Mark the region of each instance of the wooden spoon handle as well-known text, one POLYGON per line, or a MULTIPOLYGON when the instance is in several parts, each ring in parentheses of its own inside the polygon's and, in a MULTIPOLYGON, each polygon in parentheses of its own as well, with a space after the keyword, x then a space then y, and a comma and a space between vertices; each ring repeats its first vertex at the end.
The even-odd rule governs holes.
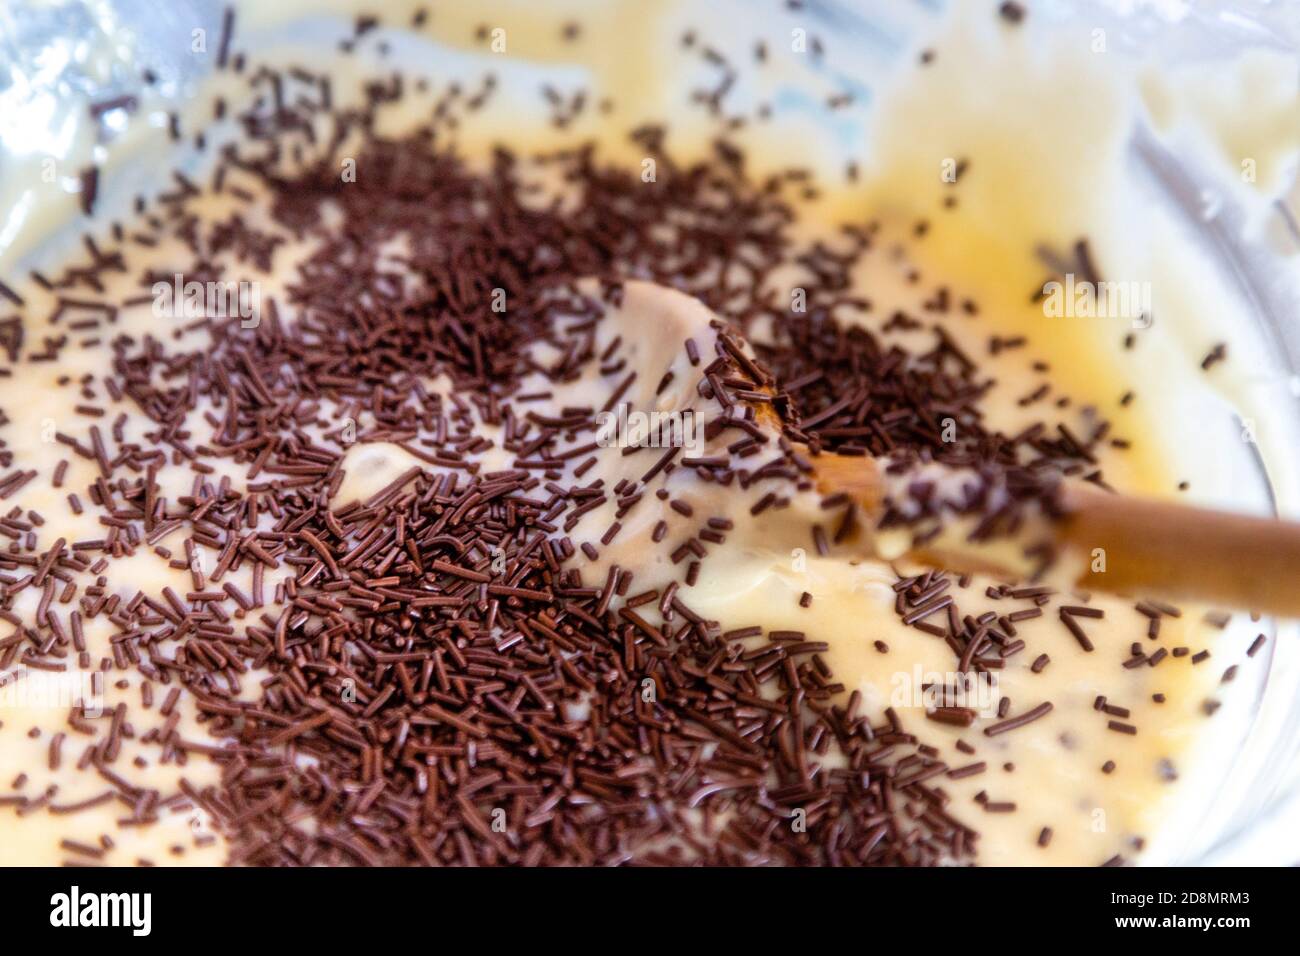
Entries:
POLYGON ((1058 524, 1060 541, 1085 562, 1079 586, 1095 590, 1196 600, 1200 602, 1300 618, 1300 524, 1119 495, 1072 484, 1063 488, 1064 519, 1058 524))
MULTIPOLYGON (((1076 585, 1093 591, 1184 600, 1300 618, 1300 524, 1110 493, 1080 482, 1067 481, 1061 489, 1064 517, 1048 526, 1066 559, 1074 559, 1083 570, 1076 585)), ((869 458, 824 455, 813 458, 818 490, 824 495, 847 493, 859 506, 868 525, 884 501, 885 484, 878 462, 869 458)), ((947 566, 951 570, 996 570, 988 565, 988 553, 975 544, 954 554, 950 544, 947 552, 920 550, 910 555, 920 562, 947 566)))

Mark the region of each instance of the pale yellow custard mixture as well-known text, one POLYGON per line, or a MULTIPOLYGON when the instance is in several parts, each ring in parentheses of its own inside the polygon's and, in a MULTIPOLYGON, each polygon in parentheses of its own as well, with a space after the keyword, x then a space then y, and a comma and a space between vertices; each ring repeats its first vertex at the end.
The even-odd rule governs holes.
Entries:
MULTIPOLYGON (((93 491, 119 448, 158 446, 158 423, 104 383, 121 336, 165 350, 206 350, 208 329, 158 298, 193 258, 155 194, 136 209, 135 193, 181 193, 199 231, 234 217, 273 241, 260 251, 233 242, 210 253, 224 279, 250 281, 247 321, 294 323, 322 232, 295 233, 274 212, 274 191, 240 168, 212 180, 224 144, 248 137, 235 119, 255 101, 249 81, 261 65, 328 73, 334 110, 362 103, 366 83, 404 75, 402 97, 379 110, 378 134, 398 137, 488 85, 491 95, 441 134, 471 169, 489 169, 498 143, 513 151, 539 209, 574 201, 575 186, 534 158, 581 144, 649 186, 678 172, 630 131, 661 123, 675 165, 715 156, 720 135, 742 152, 750 182, 801 169, 779 188, 797 217, 786 231, 794 246, 843 248, 846 224, 869 236, 833 318, 919 356, 939 329, 994 384, 977 399, 985 427, 1010 436, 1043 421, 1089 437, 1089 466, 1123 492, 1259 510, 1269 503, 1250 483, 1257 457, 1268 462, 1278 510, 1296 509, 1300 478, 1279 451, 1292 419, 1270 410, 1289 384, 1244 328, 1243 306, 1206 263, 1183 223, 1149 200, 1132 171, 1132 131, 1197 145, 1249 219, 1288 191, 1300 139, 1295 57, 1260 52, 1186 70, 1149 68, 1099 43, 1093 30, 1040 17, 1034 4, 955 3, 947 14, 900 13, 910 32, 899 65, 861 64, 869 86, 848 90, 849 42, 794 3, 739 24, 708 4, 638 1, 381 5, 343 0, 235 5, 227 40, 220 11, 206 19, 199 57, 211 60, 176 112, 146 85, 103 142, 68 93, 66 135, 32 146, 7 127, 0 178, 0 320, 21 320, 1 381, 4 542, 24 558, 0 564, 5 596, 0 662, 0 864, 213 864, 262 861, 238 826, 266 807, 204 804, 253 765, 213 759, 227 746, 183 682, 135 667, 105 599, 155 601, 150 627, 177 623, 184 608, 260 593, 258 607, 229 602, 188 653, 207 666, 247 628, 297 627, 284 584, 319 561, 324 581, 349 552, 312 538, 301 561, 223 560, 186 522, 134 537, 93 491), (1107 310, 1052 296, 1101 277, 1124 284, 1125 305, 1107 310), (120 249, 123 267, 98 274, 99 288, 57 289, 48 280, 120 249), (37 625, 52 607, 67 641, 37 625), (697 93, 723 84, 717 111, 697 93), (94 706, 70 723, 69 706, 93 699, 94 706)), ((682 452, 705 462, 642 478, 660 452, 589 448, 593 435, 568 435, 533 498, 576 485, 642 492, 635 509, 615 492, 564 531, 585 585, 600 589, 614 567, 635 576, 601 611, 626 607, 645 651, 684 624, 673 596, 736 653, 700 679, 721 681, 767 641, 810 642, 827 679, 804 703, 900 738, 892 783, 917 774, 928 796, 905 792, 868 827, 937 810, 968 837, 918 857, 920 862, 992 865, 1083 865, 1186 862, 1233 756, 1273 651, 1273 627, 1243 612, 1087 594, 890 564, 845 541, 819 548, 810 529, 835 530, 815 488, 700 478, 712 458, 754 468, 731 431, 682 452), (1006 636, 970 698, 937 710, 933 689, 964 680, 944 604, 918 628, 907 612, 944 595, 1006 636), (710 518, 700 551, 673 555, 710 518)), ((728 348, 711 309, 692 298, 631 280, 592 328, 587 367, 558 385, 539 371, 567 360, 557 342, 531 343, 519 394, 544 396, 520 407, 557 421, 617 395, 630 411, 721 411, 704 369, 728 348)), ((345 520, 417 472, 434 481, 462 471, 408 436, 385 435, 368 413, 304 393, 303 437, 343 450, 327 505, 345 520)), ((192 507, 224 482, 236 491, 306 476, 225 455, 200 474, 170 446, 152 462, 150 500, 192 507)), ((530 859, 512 808, 481 804, 449 836, 430 826, 414 862, 452 862, 501 838, 496 860, 530 859)), ((363 834, 377 772, 364 768, 343 817, 291 820, 305 833, 330 830, 320 862, 392 862, 363 834)), ((650 846, 686 863, 727 827, 729 781, 716 773, 679 808, 694 837, 650 846)), ((466 399, 464 418, 483 439, 463 447, 481 475, 518 468, 508 428, 466 399)), ((785 262, 762 278, 769 300, 800 322, 800 293, 825 278, 808 259, 785 262)), ((146 67, 136 38, 104 14, 102 42, 80 51, 99 72, 146 67)), ((226 406, 204 393, 178 426, 189 449, 211 445, 225 429, 226 406)), ((398 288, 417 288, 412 236, 396 236, 375 254, 398 288)), ((779 348, 782 333, 762 315, 746 323, 744 352, 724 377, 779 348)), ((233 701, 255 702, 272 672, 244 666, 219 669, 233 701)), ((416 663, 381 692, 363 682, 357 712, 370 717, 421 677, 416 663)), ((847 766, 843 753, 809 738, 795 758, 826 780, 847 766)), ((507 688, 462 714, 523 714, 533 697, 507 688)), ((593 785, 574 806, 640 797, 576 770, 568 783, 593 785)), ((572 735, 599 734, 604 707, 565 702, 572 735)), ((458 408, 463 388, 449 375, 422 380, 423 400, 458 408)), ((426 773, 446 781, 480 778, 430 745, 426 773)), ((819 806, 784 805, 774 828, 821 821, 819 806)), ((282 750, 327 720, 311 728, 283 720, 269 745, 282 750)), ((430 719, 411 728, 463 729, 435 694, 430 719)), ((755 853, 752 862, 875 862, 863 859, 755 853)), ((746 698, 754 728, 763 722, 768 684, 746 698)), ((340 182, 393 173, 343 162, 340 182)), ((155 367, 153 386, 181 387, 155 367)), ((385 572, 364 587, 394 587, 385 572)))

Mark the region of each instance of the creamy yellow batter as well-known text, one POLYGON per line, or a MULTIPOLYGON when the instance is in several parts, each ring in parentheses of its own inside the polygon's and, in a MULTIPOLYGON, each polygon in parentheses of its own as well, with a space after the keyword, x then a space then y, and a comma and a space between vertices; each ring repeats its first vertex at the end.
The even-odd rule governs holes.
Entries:
MULTIPOLYGON (((826 184, 804 207, 800 235, 833 237, 840 222, 877 220, 881 238, 856 277, 874 303, 867 325, 899 308, 919 316, 938 285, 980 304, 977 317, 956 309, 940 319, 963 348, 984 357, 990 335, 1027 337, 1028 345, 985 360, 1000 381, 986 404, 990 418, 1008 434, 1043 414, 1017 401, 1040 383, 1030 363, 1050 364, 1051 400, 1069 396, 1072 413, 1091 405, 1133 446, 1105 449, 1100 460, 1110 483, 1128 491, 1169 496, 1199 461, 1171 425, 1182 397, 1205 386, 1195 365, 1216 337, 1212 314, 1234 308, 1228 293, 1183 256, 1174 225, 1155 219, 1141 248, 1124 230, 1134 189, 1122 171, 1128 120, 1140 106, 1126 74, 1101 67, 1066 37, 1052 56, 1000 26, 982 9, 929 45, 934 59, 884 91, 857 179, 845 177, 823 130, 797 123, 757 125, 740 133, 757 176, 790 163, 818 168, 826 184), (1139 354, 1123 349, 1126 322, 1115 318, 1048 318, 1030 295, 1045 279, 1038 246, 1064 250, 1087 234, 1108 275, 1151 277, 1162 320, 1144 331, 1139 354), (957 183, 944 181, 945 160, 965 163, 957 183)), ((818 509, 813 498, 752 522, 721 491, 676 471, 665 486, 701 514, 734 516, 738 527, 709 559, 686 599, 696 612, 729 628, 758 623, 768 630, 800 630, 830 645, 824 659, 865 713, 893 710, 954 768, 984 761, 984 773, 940 780, 950 813, 980 832, 978 861, 987 864, 1097 864, 1113 857, 1171 859, 1202 803, 1203 768, 1219 761, 1201 706, 1249 643, 1205 625, 1199 607, 1164 622, 1160 645, 1213 649, 1211 661, 1121 669, 1129 644, 1145 641, 1146 621, 1126 600, 1092 598, 1107 619, 1085 622, 1098 651, 1087 655, 1054 619, 1059 596, 1022 633, 1029 647, 1010 661, 985 707, 1008 695, 1015 714, 1050 699, 1050 715, 996 738, 981 732, 996 716, 962 729, 927 720, 919 685, 952 680, 953 655, 944 642, 899 622, 890 566, 845 553, 820 558, 793 531, 818 509), (1137 736, 1116 734, 1093 704, 1099 694, 1130 712, 1137 736), (1016 812, 989 812, 986 802, 1013 801, 1016 812), (1037 673, 1029 665, 1044 652, 1052 662, 1037 673)), ((670 83, 686 28, 708 35, 710 16, 687 5, 573 4, 543 11, 521 2, 441 7, 416 33, 432 39, 463 74, 577 62, 593 99, 612 99, 608 113, 589 110, 566 129, 555 129, 531 103, 532 88, 510 89, 457 134, 463 154, 480 161, 501 138, 523 152, 591 138, 634 169, 644 159, 622 134, 635 122, 671 116, 674 148, 689 156, 708 148, 708 126, 685 106, 681 84, 670 83), (505 31, 499 54, 480 38, 483 27, 505 31), (582 25, 576 39, 564 39, 570 21, 582 25)), ((7 503, 45 518, 36 532, 42 545, 103 536, 94 507, 75 515, 65 496, 93 482, 97 467, 53 439, 53 431, 84 428, 72 406, 88 401, 57 381, 101 372, 108 349, 102 343, 67 349, 59 365, 22 365, 0 381, 5 441, 17 464, 41 473, 7 503), (52 489, 47 478, 67 459, 63 489, 52 489)), ((60 846, 61 839, 92 845, 111 835, 104 863, 220 863, 228 849, 202 813, 180 799, 152 827, 118 827, 128 810, 116 800, 70 815, 0 806, 0 864, 89 860, 60 846)), ((81 750, 62 701, 53 706, 8 706, 0 711, 0 791, 21 774, 28 797, 57 786, 52 803, 71 804, 104 791, 103 780, 73 769, 81 750), (64 730, 61 766, 50 769, 51 734, 64 730)), ((628 399, 637 408, 683 407, 692 387, 669 316, 657 315, 654 296, 634 294, 599 327, 601 346, 620 334, 643 346, 644 374, 628 399), (670 365, 682 374, 668 396, 653 395, 657 375, 670 365)), ((0 251, 5 280, 25 297, 28 342, 68 330, 40 328, 53 297, 9 270, 76 204, 51 186, 23 185, 0 251)), ((637 569, 637 588, 662 587, 674 569, 646 543, 655 520, 685 521, 667 507, 641 511, 590 571, 594 580, 609 561, 637 569)), ((115 770, 135 784, 177 794, 181 778, 198 787, 218 782, 216 769, 198 750, 165 764, 128 739, 115 770)), ((105 588, 124 595, 190 590, 191 574, 144 548, 109 563, 105 588)), ((336 505, 364 499, 418 461, 396 446, 359 444, 351 449, 336 505)), ((187 261, 183 249, 132 248, 128 268, 104 294, 120 301, 141 294, 137 279, 146 269, 170 275, 187 261)), ((1255 148, 1269 132, 1240 126, 1223 143, 1228 152, 1254 149, 1276 182, 1297 141, 1294 130, 1270 131, 1283 141, 1255 148)), ((112 332, 202 342, 202 332, 183 332, 145 304, 120 309, 112 332)), ((141 710, 138 674, 119 689, 114 671, 105 690, 105 712, 128 700, 138 737, 168 691, 155 686, 152 710, 141 710)), ((262 298, 282 302, 302 245, 291 240, 276 252, 273 276, 260 277, 262 298)), ((386 122, 397 131, 424 113, 446 76, 434 69, 434 87, 391 110, 386 122)), ((91 402, 107 409, 101 428, 125 411, 124 438, 147 444, 148 423, 101 392, 91 402)), ((1199 468, 1192 492, 1209 500, 1231 499, 1231 472, 1199 468)), ((341 101, 372 64, 361 54, 339 59, 334 90, 341 101)), ((960 591, 965 613, 1007 610, 983 593, 991 582, 976 578, 960 591)), ((187 696, 180 695, 178 732, 184 740, 212 744, 187 696)), ((204 123, 210 96, 238 97, 239 83, 219 75, 195 102, 192 121, 204 123)), ((186 466, 168 465, 158 478, 168 496, 189 495, 194 478, 186 466)), ((257 13, 251 4, 239 7, 239 36, 255 34, 260 16, 289 23, 295 10, 257 13)), ((142 126, 103 167, 107 177, 156 135, 142 126)), ((573 540, 596 542, 611 520, 612 502, 586 519, 573 540)), ((107 651, 107 628, 86 627, 92 669, 107 651)), ((794 267, 770 280, 783 297, 807 279, 794 267)), ((385 4, 385 22, 402 27, 419 4, 385 4)), ((594 473, 615 484, 626 462, 607 453, 594 473)), ((584 380, 553 401, 560 406, 610 384, 584 380)), ((772 56, 768 82, 800 66, 793 53, 772 56)), ((198 207, 213 220, 233 208, 228 197, 209 196, 198 207)), ((490 449, 478 457, 487 468, 508 467, 509 457, 490 449)), ((278 43, 272 58, 290 63, 304 51, 278 43)), ((33 612, 38 594, 27 591, 17 613, 33 612)), ((1258 57, 1246 74, 1276 77, 1258 57)), ((247 482, 239 467, 228 465, 236 489, 247 482)), ((247 674, 243 691, 256 694, 258 675, 247 674)), ((1261 417, 1259 442, 1268 448, 1268 423, 1261 417)), ((353 9, 343 0, 310 7, 353 9)), ((195 435, 211 428, 196 414, 195 435)))

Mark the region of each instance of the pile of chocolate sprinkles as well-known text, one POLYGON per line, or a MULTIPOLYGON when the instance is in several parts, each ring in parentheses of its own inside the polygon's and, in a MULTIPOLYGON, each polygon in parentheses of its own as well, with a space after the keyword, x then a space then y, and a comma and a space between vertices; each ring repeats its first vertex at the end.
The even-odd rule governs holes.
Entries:
MULTIPOLYGON (((3 619, 16 629, 0 642, 0 670, 80 667, 144 675, 141 707, 162 719, 142 737, 169 763, 199 754, 221 765, 220 785, 165 794, 135 786, 113 768, 135 722, 122 704, 104 727, 76 709, 50 743, 51 767, 68 760, 105 781, 102 794, 75 806, 52 794, 0 796, 26 813, 119 802, 127 825, 145 825, 180 803, 203 808, 231 843, 231 864, 652 864, 927 865, 974 860, 978 834, 953 815, 940 781, 982 773, 984 762, 951 768, 891 711, 868 715, 857 692, 844 699, 815 635, 745 626, 725 632, 690 609, 689 592, 709 543, 720 542, 731 524, 708 516, 688 543, 653 540, 687 568, 680 584, 649 591, 622 567, 589 581, 569 534, 598 497, 632 509, 660 474, 682 466, 746 489, 760 477, 806 488, 807 464, 795 447, 893 458, 900 468, 933 461, 986 475, 955 508, 985 513, 981 533, 1014 531, 1025 503, 1047 506, 1060 474, 1101 481, 1093 452, 1107 426, 1083 438, 1046 420, 1012 436, 985 426, 980 406, 992 383, 937 323, 931 350, 910 353, 836 313, 870 305, 849 296, 849 271, 874 240, 874 225, 845 228, 842 248, 795 246, 789 192, 806 188, 803 170, 752 183, 740 149, 722 138, 709 162, 677 164, 657 126, 633 134, 661 171, 656 183, 601 164, 592 146, 543 158, 573 190, 574 202, 538 205, 505 146, 486 168, 469 167, 447 144, 456 123, 493 93, 450 90, 428 126, 398 140, 374 135, 376 111, 405 95, 401 75, 372 84, 365 109, 334 111, 328 77, 260 69, 248 77, 263 99, 241 119, 246 141, 224 151, 211 188, 253 203, 227 176, 257 180, 280 227, 319 241, 283 302, 265 301, 256 329, 232 319, 197 319, 204 347, 113 334, 117 303, 98 300, 104 273, 126 270, 122 253, 88 244, 92 264, 34 280, 57 294, 66 335, 26 343, 21 320, 7 319, 0 344, 11 362, 56 362, 63 348, 111 345, 111 374, 64 384, 81 392, 84 431, 55 438, 100 471, 92 487, 67 491, 73 511, 97 510, 105 536, 35 548, 39 516, 16 509, 2 518, 3 619), (592 331, 628 277, 648 278, 695 295, 727 321, 714 356, 685 347, 724 409, 769 401, 785 422, 785 438, 759 470, 735 473, 725 460, 650 458, 642 481, 604 490, 569 479, 559 450, 594 424, 595 408, 541 416, 521 383, 539 371, 561 384, 592 363, 613 368, 621 356, 594 352, 592 331), (364 502, 333 510, 351 443, 397 443, 421 462, 364 502), (108 563, 143 548, 191 572, 191 590, 120 598, 105 585, 108 563), (810 272, 807 314, 791 315, 768 291, 770 273, 793 260, 810 272), (108 422, 99 388, 152 421, 147 447, 125 440, 122 417, 108 422), (486 472, 474 458, 487 446, 478 423, 499 427, 512 468, 486 472), (94 617, 112 622, 112 658, 91 661, 81 630, 94 617), (192 696, 210 740, 186 740, 176 730, 181 687, 192 696), (192 494, 167 501, 155 482, 160 468, 184 466, 194 473, 192 494), (404 233, 409 284, 379 260, 384 241, 404 233), (12 610, 29 588, 42 596, 32 620, 12 610), (563 357, 545 369, 528 358, 539 341, 563 357), (215 473, 232 464, 248 472, 244 493, 215 473), (763 320, 774 330, 748 348, 739 337, 763 320), (189 430, 199 407, 212 435, 199 442, 189 430), (445 375, 453 398, 431 394, 423 383, 445 375), (367 174, 340 183, 342 155, 367 174), (990 511, 987 493, 995 481, 1010 500, 990 511), (251 567, 251 592, 224 579, 251 567), (601 279, 599 297, 579 290, 582 277, 601 279), (180 529, 184 554, 158 543, 180 529), (943 419, 956 420, 958 441, 943 440, 943 419), (491 307, 501 289, 509 311, 491 307)), ((1043 615, 1050 589, 1006 586, 990 596, 1017 604, 1003 614, 961 615, 952 595, 970 580, 935 571, 897 581, 902 621, 948 642, 962 672, 997 670, 1026 647, 1015 625, 1043 615)), ((123 245, 181 237, 194 255, 186 280, 224 279, 212 257, 232 249, 250 273, 269 271, 279 242, 238 217, 207 223, 190 207, 202 188, 179 175, 123 245)), ((1047 700, 1009 713, 1009 702, 984 735, 1007 734, 1052 710, 1047 700)), ((1068 604, 1058 617, 1082 647, 1092 650, 1080 621, 1102 612, 1068 604)), ((64 481, 18 468, 0 477, 0 499, 36 480, 64 481)), ((220 65, 243 72, 226 16, 220 65)), ((974 714, 939 707, 930 718, 969 727, 974 714)), ((96 860, 109 848, 70 842, 68 853, 96 860)), ((784 503, 771 491, 754 499, 752 514, 784 503)), ((985 812, 1011 812, 1015 803, 984 799, 985 812)), ((880 331, 921 325, 898 313, 880 331)), ((1150 604, 1152 627, 1176 609, 1150 604)), ((562 119, 582 107, 550 97, 562 119)), ((92 210, 97 184, 89 175, 82 201, 92 210)), ((932 489, 913 487, 914 502, 930 503, 932 489)), ((850 508, 833 536, 852 531, 850 508)))
MULTIPOLYGON (((763 309, 761 280, 786 255, 789 211, 775 190, 749 184, 730 148, 715 162, 678 168, 652 128, 636 134, 669 173, 649 186, 628 172, 600 168, 587 148, 550 157, 579 196, 568 209, 533 209, 516 180, 514 157, 501 148, 490 170, 471 171, 440 145, 437 124, 399 141, 368 135, 374 108, 401 93, 378 85, 361 113, 328 114, 325 78, 260 74, 276 109, 243 117, 249 143, 224 155, 215 186, 233 169, 262 181, 280 225, 321 239, 285 303, 265 301, 259 326, 203 318, 210 342, 190 352, 156 339, 113 338, 113 371, 101 385, 155 422, 146 448, 124 440, 119 425, 100 427, 91 383, 67 383, 87 394, 87 433, 56 436, 71 452, 96 462, 101 476, 73 504, 102 512, 107 534, 33 553, 14 545, 3 564, 26 575, 5 585, 6 607, 28 587, 45 590, 39 611, 0 644, 0 666, 61 667, 71 654, 92 666, 80 635, 84 619, 107 616, 117 631, 104 673, 135 668, 163 693, 164 727, 147 732, 166 762, 202 753, 222 766, 222 785, 168 796, 134 787, 112 769, 130 718, 122 712, 106 734, 74 711, 72 731, 97 736, 79 759, 141 825, 181 798, 203 807, 229 839, 235 864, 640 863, 929 864, 972 857, 976 835, 945 812, 946 796, 926 783, 948 768, 890 713, 874 723, 855 696, 842 706, 818 641, 755 628, 721 634, 677 593, 638 595, 632 571, 614 567, 603 581, 585 581, 563 529, 588 498, 583 489, 558 484, 564 473, 549 452, 592 416, 550 421, 529 411, 519 392, 527 345, 545 339, 566 358, 546 373, 561 381, 594 360, 589 333, 603 306, 574 291, 578 277, 602 276, 613 299, 621 276, 645 275, 686 289, 739 322, 763 309), (363 504, 331 511, 346 445, 342 424, 362 414, 375 422, 354 440, 395 442, 438 470, 413 468, 363 504), (79 579, 142 547, 191 569, 192 591, 121 599, 79 579), (473 461, 475 419, 502 426, 514 468, 485 474, 473 461), (377 264, 380 243, 405 230, 415 293, 377 264), (180 686, 192 695, 212 741, 181 739, 172 716, 180 686), (194 471, 193 494, 170 502, 160 496, 154 477, 169 461, 194 471), (337 145, 360 130, 359 182, 339 183, 337 145), (247 493, 209 476, 223 459, 248 469, 247 493), (421 381, 447 375, 456 398, 446 406, 425 391, 421 381), (193 442, 186 420, 204 402, 212 439, 193 442), (186 554, 163 553, 156 542, 183 527, 186 554), (314 145, 301 131, 327 115, 334 133, 314 145), (222 579, 241 566, 254 569, 251 594, 222 579), (725 261, 744 280, 720 287, 708 276, 725 261), (320 226, 326 201, 342 209, 341 229, 320 226), (632 607, 657 600, 664 624, 651 624, 632 607), (269 592, 262 579, 287 568, 295 575, 269 592), (508 314, 490 309, 493 289, 506 290, 508 314), (266 674, 248 700, 246 674, 266 674)), ((250 268, 268 268, 276 243, 237 218, 206 224, 187 208, 200 189, 181 177, 132 240, 148 247, 166 233, 184 238, 196 258, 185 279, 219 279, 210 255, 234 247, 250 268)), ((740 402, 772 379, 724 332, 709 379, 740 402)), ((110 258, 49 281, 65 305, 99 286, 98 271, 122 266, 110 258)), ((24 521, 12 514, 5 524, 23 541, 24 521)), ((51 362, 73 339, 47 343, 51 362)))

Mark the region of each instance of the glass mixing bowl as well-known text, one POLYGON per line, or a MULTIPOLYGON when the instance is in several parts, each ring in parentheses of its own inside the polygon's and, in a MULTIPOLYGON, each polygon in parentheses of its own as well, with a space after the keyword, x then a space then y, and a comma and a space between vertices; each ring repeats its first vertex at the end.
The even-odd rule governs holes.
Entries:
MULTIPOLYGON (((99 159, 142 148, 109 113, 89 131, 84 120, 87 102, 143 96, 160 108, 191 96, 213 61, 188 55, 194 29, 219 37, 224 5, 216 0, 173 0, 165 5, 138 0, 10 0, 0 6, 0 202, 5 206, 0 229, 0 275, 19 274, 59 255, 76 236, 75 226, 41 223, 34 196, 12 185, 21 178, 5 174, 89 150, 99 159), (140 64, 147 64, 158 80, 148 91, 142 87, 140 64)), ((1225 485, 1220 502, 1260 511, 1299 515, 1300 399, 1300 188, 1261 212, 1244 209, 1211 172, 1150 125, 1139 123, 1132 132, 1127 171, 1147 201, 1180 220, 1237 298, 1248 325, 1232 334, 1261 343, 1273 364, 1251 371, 1271 410, 1272 447, 1257 452, 1225 485)), ((754 34, 787 35, 793 23, 825 39, 823 55, 805 58, 803 72, 785 76, 772 98, 776 123, 795 116, 822 128, 818 149, 842 148, 846 161, 867 137, 874 95, 904 63, 909 63, 947 5, 936 0, 883 5, 847 0, 806 0, 801 4, 716 1, 691 12, 717 25, 709 41, 743 59, 751 53, 754 34), (852 109, 827 110, 823 92, 828 80, 855 95, 852 109)), ((1271 638, 1254 684, 1238 691, 1251 695, 1248 718, 1212 786, 1205 789, 1194 834, 1166 862, 1189 864, 1292 864, 1300 862, 1300 635, 1296 622, 1264 621, 1251 625, 1271 638)), ((1114 54, 1163 68, 1214 63, 1260 48, 1300 57, 1300 4, 1279 2, 1196 3, 1179 0, 1046 0, 1030 5, 1032 15, 1066 30, 1103 31, 1114 54)), ((240 24, 239 41, 250 52, 288 40, 301 44, 334 42, 352 25, 352 17, 287 12, 240 24)), ((146 161, 120 164, 97 200, 106 210, 125 210, 134 196, 166 188, 158 171, 200 162, 183 144, 167 147, 174 155, 159 155, 154 138, 146 161)), ((77 178, 65 164, 58 172, 74 210, 77 178)), ((746 76, 737 77, 735 95, 745 96, 746 76)), ((313 7, 345 9, 346 3, 324 2, 313 7)), ((1234 425, 1231 407, 1215 412, 1234 425)), ((570 64, 548 64, 538 69, 566 70, 570 64)), ((382 4, 384 16, 402 5, 382 4)))

